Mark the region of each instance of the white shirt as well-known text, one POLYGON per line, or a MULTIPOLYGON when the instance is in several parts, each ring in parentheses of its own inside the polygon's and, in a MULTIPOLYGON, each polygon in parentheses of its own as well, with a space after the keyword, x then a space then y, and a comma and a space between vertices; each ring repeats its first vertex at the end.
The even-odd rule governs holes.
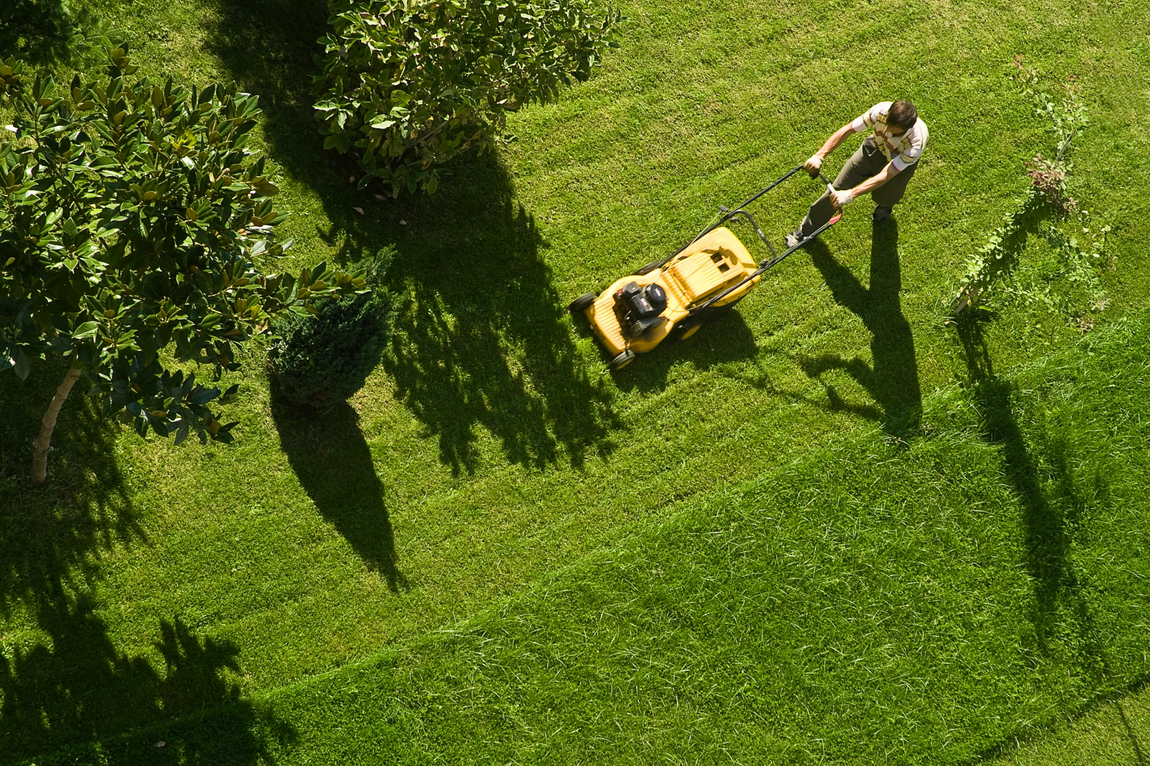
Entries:
POLYGON ((929 133, 926 125, 921 119, 917 119, 915 124, 901 136, 891 136, 888 131, 887 118, 893 102, 879 102, 851 123, 852 130, 857 133, 865 131, 869 127, 874 126, 875 144, 894 165, 897 170, 901 171, 917 162, 925 148, 929 138, 929 133))

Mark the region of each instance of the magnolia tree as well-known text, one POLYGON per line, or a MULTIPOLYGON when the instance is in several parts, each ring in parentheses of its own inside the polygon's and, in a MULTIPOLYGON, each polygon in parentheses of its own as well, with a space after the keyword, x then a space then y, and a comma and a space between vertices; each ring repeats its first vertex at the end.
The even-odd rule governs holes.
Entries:
POLYGON ((52 434, 60 408, 79 378, 86 378, 108 414, 131 422, 139 433, 228 442, 233 424, 222 424, 211 406, 236 392, 203 385, 185 368, 191 363, 211 365, 216 371, 237 368, 237 345, 268 328, 270 318, 282 312, 312 310, 317 299, 367 290, 363 277, 326 270, 323 264, 295 275, 267 273, 257 264, 279 256, 290 243, 275 243, 272 229, 286 217, 272 203, 278 189, 266 176, 264 159, 244 146, 259 111, 256 97, 216 84, 199 91, 136 77, 124 46, 113 51, 107 77, 99 82, 74 81, 62 88, 49 77, 27 78, 15 59, 0 63, 0 86, 17 115, 0 147, 0 368, 26 380, 36 363, 54 354, 68 366, 34 443, 32 480, 44 481, 52 434))
POLYGON ((611 43, 607 37, 620 18, 617 11, 593 12, 585 0, 330 0, 332 32, 319 40, 325 50, 321 73, 314 78, 325 147, 355 154, 365 172, 360 181, 361 188, 375 176, 391 186, 392 193, 421 188, 432 194, 438 186, 437 166, 470 147, 486 148, 504 123, 507 113, 531 102, 554 102, 562 86, 586 79, 611 43))

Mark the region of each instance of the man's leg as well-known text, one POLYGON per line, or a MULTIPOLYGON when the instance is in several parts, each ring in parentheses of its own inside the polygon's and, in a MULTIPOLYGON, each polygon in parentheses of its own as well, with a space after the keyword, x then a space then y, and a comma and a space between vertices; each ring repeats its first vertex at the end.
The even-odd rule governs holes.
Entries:
POLYGON ((872 192, 872 196, 877 206, 873 216, 874 222, 880 222, 890 217, 892 213, 893 206, 902 199, 908 184, 918 165, 916 162, 898 173, 884 184, 872 192))
MULTIPOLYGON (((872 138, 868 137, 843 167, 833 184, 836 190, 852 188, 880 172, 886 163, 885 156, 874 146, 872 138)), ((835 210, 828 193, 824 193, 810 208, 802 223, 795 233, 802 239, 809 237, 833 217, 835 210)))

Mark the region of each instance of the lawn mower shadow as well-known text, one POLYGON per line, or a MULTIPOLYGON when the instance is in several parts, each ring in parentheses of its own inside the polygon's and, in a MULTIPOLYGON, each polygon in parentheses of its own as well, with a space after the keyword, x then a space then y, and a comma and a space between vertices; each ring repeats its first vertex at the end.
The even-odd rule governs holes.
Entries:
POLYGON ((310 412, 282 399, 272 383, 272 413, 283 449, 295 474, 323 517, 332 523, 369 569, 379 572, 393 592, 407 587, 407 582, 398 569, 393 532, 383 495, 383 487, 376 474, 372 455, 358 424, 358 415, 348 403, 344 402, 323 413, 310 412))
MULTIPOLYGON (((664 342, 651 352, 640 356, 623 369, 613 373, 616 384, 623 391, 637 390, 644 393, 662 390, 666 385, 670 369, 685 361, 698 371, 704 371, 716 366, 753 357, 758 350, 754 333, 735 307, 706 322, 695 334, 685 340, 664 342)), ((604 363, 609 361, 604 355, 604 363)))

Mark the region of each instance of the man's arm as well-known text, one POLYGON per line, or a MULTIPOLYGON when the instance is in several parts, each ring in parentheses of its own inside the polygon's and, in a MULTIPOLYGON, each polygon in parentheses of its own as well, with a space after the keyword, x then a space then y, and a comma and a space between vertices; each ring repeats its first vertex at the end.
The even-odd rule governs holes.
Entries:
POLYGON ((851 135, 855 132, 851 123, 847 123, 828 138, 821 149, 807 161, 804 165, 807 171, 813 174, 821 168, 822 161, 851 135))
POLYGON ((851 201, 880 187, 900 172, 892 160, 883 169, 880 173, 864 181, 852 189, 832 192, 832 201, 836 208, 840 208, 851 201))

